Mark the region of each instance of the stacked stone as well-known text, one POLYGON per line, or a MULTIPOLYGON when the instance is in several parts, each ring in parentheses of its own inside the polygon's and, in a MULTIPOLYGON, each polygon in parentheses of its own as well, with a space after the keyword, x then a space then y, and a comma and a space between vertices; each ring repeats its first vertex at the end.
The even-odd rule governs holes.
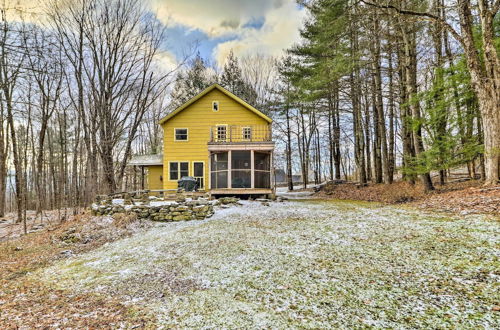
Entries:
POLYGON ((239 204, 239 198, 233 197, 222 197, 217 200, 217 204, 220 205, 238 204, 239 204))
POLYGON ((214 214, 213 204, 206 199, 201 198, 197 200, 181 201, 179 199, 175 202, 165 205, 149 205, 145 203, 140 205, 130 205, 126 207, 123 205, 117 204, 113 205, 107 201, 100 200, 100 204, 94 203, 92 206, 92 211, 94 215, 112 215, 118 213, 135 213, 139 218, 148 219, 155 221, 177 221, 200 220, 210 217, 214 214))

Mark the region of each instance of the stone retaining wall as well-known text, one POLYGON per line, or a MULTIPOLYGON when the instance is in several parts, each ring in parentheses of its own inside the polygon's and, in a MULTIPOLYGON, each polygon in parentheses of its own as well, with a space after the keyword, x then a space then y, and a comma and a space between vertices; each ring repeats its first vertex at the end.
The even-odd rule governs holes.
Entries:
POLYGON ((123 213, 128 214, 135 213, 139 218, 148 219, 155 221, 176 221, 199 220, 211 217, 214 213, 214 203, 204 198, 195 200, 187 199, 183 200, 171 201, 153 200, 146 202, 131 202, 127 200, 119 199, 102 199, 95 202, 92 206, 92 211, 94 215, 112 215, 118 213, 123 213))

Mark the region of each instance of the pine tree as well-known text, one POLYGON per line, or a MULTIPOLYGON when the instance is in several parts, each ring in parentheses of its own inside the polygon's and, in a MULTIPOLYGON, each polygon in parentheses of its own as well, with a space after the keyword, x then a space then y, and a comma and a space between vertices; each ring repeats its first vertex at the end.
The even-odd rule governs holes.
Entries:
POLYGON ((254 104, 257 98, 257 95, 254 89, 243 79, 242 75, 242 71, 239 65, 237 57, 235 57, 233 51, 231 50, 228 56, 222 73, 220 77, 220 82, 221 86, 225 88, 234 94, 246 101, 247 103, 254 104))
POLYGON ((172 99, 170 109, 173 110, 186 102, 190 99, 198 94, 212 84, 216 82, 216 76, 211 73, 205 62, 198 53, 191 63, 190 67, 185 72, 181 72, 177 75, 173 90, 171 95, 172 99))

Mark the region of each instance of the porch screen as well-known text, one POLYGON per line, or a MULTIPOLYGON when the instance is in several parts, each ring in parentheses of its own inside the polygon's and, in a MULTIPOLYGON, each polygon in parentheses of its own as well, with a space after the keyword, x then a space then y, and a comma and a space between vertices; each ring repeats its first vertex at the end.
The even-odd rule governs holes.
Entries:
POLYGON ((231 162, 231 182, 232 180, 231 188, 251 188, 251 151, 232 151, 231 162))
POLYGON ((228 188, 228 152, 222 152, 220 153, 215 153, 211 154, 211 189, 220 188, 228 188))
POLYGON ((254 163, 255 175, 254 173, 255 180, 254 184, 255 188, 271 188, 270 171, 271 166, 270 161, 270 153, 254 152, 254 163))

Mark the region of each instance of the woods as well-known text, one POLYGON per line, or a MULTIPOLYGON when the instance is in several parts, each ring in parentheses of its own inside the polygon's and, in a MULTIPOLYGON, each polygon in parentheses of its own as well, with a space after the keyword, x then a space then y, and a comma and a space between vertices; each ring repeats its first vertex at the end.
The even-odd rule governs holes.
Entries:
POLYGON ((224 63, 212 63, 199 54, 178 60, 176 67, 166 68, 161 61, 169 35, 164 25, 139 0, 63 0, 50 2, 36 22, 4 5, 1 9, 0 63, 0 216, 15 210, 19 221, 25 220, 27 208, 41 213, 45 210, 86 207, 96 194, 128 190, 132 185, 135 175, 126 165, 132 155, 159 153, 163 133, 157 124, 159 119, 216 81, 274 119, 273 133, 277 142, 276 169, 284 170, 289 191, 294 189, 293 177, 300 174, 300 187, 329 180, 392 184, 396 179, 422 184, 428 192, 437 184, 446 185, 450 168, 466 166, 470 179, 482 179, 486 185, 498 184, 500 167, 500 35, 499 0, 456 1, 440 0, 310 0, 298 1, 309 12, 301 32, 301 41, 287 50, 285 56, 278 58, 262 54, 239 56, 231 50, 224 63))
MULTIPOLYGON (((435 189, 430 173, 439 173, 439 184, 445 184, 448 169, 467 164, 470 178, 480 177, 487 184, 497 184, 499 177, 498 158, 500 125, 496 122, 500 113, 498 63, 499 34, 498 1, 459 1, 455 4, 444 0, 422 1, 348 1, 326 0, 322 1, 302 1, 311 14, 302 31, 302 42, 289 50, 291 67, 282 80, 283 86, 291 82, 294 93, 293 101, 301 118, 297 124, 297 129, 303 137, 308 135, 303 124, 305 116, 328 138, 328 148, 322 148, 322 155, 316 159, 315 169, 320 169, 321 159, 329 159, 328 170, 320 175, 341 178, 338 162, 360 182, 392 183, 396 176, 413 183, 418 175, 427 191, 435 189), (336 162, 340 153, 336 147, 343 138, 338 136, 336 125, 340 125, 341 135, 350 140, 349 150, 336 162), (454 17, 460 18, 460 27, 453 24, 454 17), (351 166, 349 155, 352 151, 355 166, 351 166)), ((308 176, 307 168, 309 143, 306 139, 297 143, 301 158, 302 177, 308 176)), ((288 107, 290 103, 288 98, 282 102, 282 107, 288 107)))
MULTIPOLYGON (((160 44, 165 41, 164 28, 153 20, 145 21, 149 14, 141 3, 133 0, 101 1, 52 1, 45 14, 45 25, 7 19, 13 15, 6 6, 2 11, 1 72, 2 85, 1 112, 2 131, 1 136, 3 170, 0 175, 4 194, 13 183, 19 220, 27 209, 43 210, 73 206, 85 206, 98 192, 113 192, 121 186, 124 179, 127 160, 133 152, 133 143, 141 126, 145 126, 145 114, 150 112, 159 98, 164 98, 164 92, 169 86, 171 71, 158 70, 159 64, 156 58, 160 44)), ((6 206, 3 199, 2 210, 6 206)))

